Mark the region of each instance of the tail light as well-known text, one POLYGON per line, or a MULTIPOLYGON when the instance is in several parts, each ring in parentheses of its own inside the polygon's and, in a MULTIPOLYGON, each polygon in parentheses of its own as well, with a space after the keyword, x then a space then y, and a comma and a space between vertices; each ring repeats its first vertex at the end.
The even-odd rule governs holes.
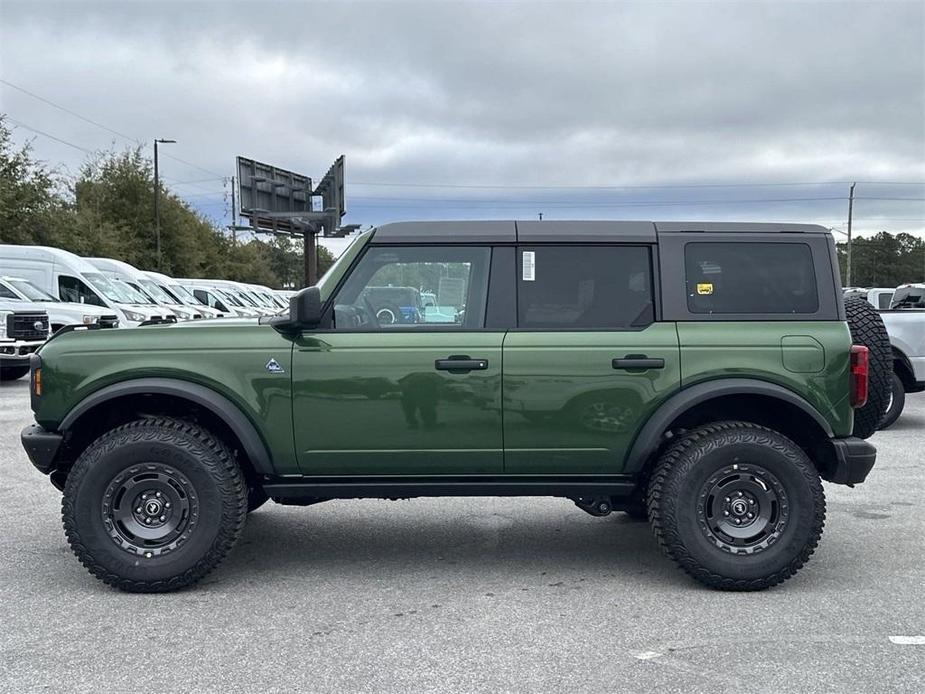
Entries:
POLYGON ((850 399, 851 405, 855 408, 863 407, 867 403, 868 393, 869 369, 869 351, 867 347, 859 345, 852 345, 850 352, 850 399))

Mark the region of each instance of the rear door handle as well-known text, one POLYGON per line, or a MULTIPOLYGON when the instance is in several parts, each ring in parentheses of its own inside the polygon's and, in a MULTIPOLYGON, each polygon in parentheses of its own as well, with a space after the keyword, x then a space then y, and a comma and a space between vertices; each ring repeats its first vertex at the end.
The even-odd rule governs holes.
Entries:
POLYGON ((453 355, 447 358, 435 360, 435 369, 455 373, 465 373, 474 370, 488 370, 488 359, 473 359, 466 355, 453 355))
POLYGON ((636 370, 661 369, 665 367, 665 360, 662 358, 650 358, 644 355, 628 355, 623 358, 615 358, 611 361, 613 369, 628 370, 636 370))

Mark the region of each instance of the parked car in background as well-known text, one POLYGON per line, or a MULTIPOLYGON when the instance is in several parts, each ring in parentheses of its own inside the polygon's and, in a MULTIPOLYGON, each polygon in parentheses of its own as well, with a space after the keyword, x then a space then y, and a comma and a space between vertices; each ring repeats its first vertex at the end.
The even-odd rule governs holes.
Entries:
POLYGON ((203 317, 201 313, 177 300, 158 286, 158 284, 140 270, 126 262, 109 258, 89 257, 85 259, 92 264, 111 279, 120 280, 130 286, 144 297, 148 301, 177 316, 178 320, 189 320, 198 319, 203 317))
POLYGON ((255 317, 261 315, 257 309, 245 306, 239 299, 214 286, 211 281, 205 280, 184 278, 178 280, 199 300, 207 305, 216 309, 228 316, 241 317, 255 317))
POLYGON ((890 308, 925 308, 925 284, 905 284, 897 287, 893 295, 892 302, 890 308))
POLYGON ((240 294, 239 290, 233 287, 232 283, 220 280, 196 279, 182 279, 182 281, 197 298, 211 306, 221 307, 237 316, 246 317, 254 317, 266 315, 266 311, 260 309, 249 299, 240 294))
POLYGON ((119 327, 132 327, 153 319, 162 320, 176 320, 175 314, 144 302, 137 292, 123 283, 111 281, 93 265, 77 255, 61 249, 43 246, 27 246, 3 244, 0 248, 0 266, 5 274, 25 278, 40 289, 63 302, 85 304, 107 308, 119 318, 119 327))
POLYGON ((895 290, 894 288, 872 288, 867 291, 866 300, 876 308, 881 309, 890 309, 895 290))
MULTIPOLYGON (((891 398, 881 425, 881 429, 889 427, 900 417, 904 407, 906 394, 925 391, 925 307, 919 309, 915 308, 897 308, 880 312, 888 334, 893 356, 893 368, 891 398)), ((900 299, 900 303, 906 302, 914 304, 917 300, 913 292, 904 295, 909 299, 900 299)))
POLYGON ((161 273, 150 271, 143 271, 143 273, 154 282, 166 293, 178 302, 178 303, 191 308, 197 313, 201 314, 203 318, 210 318, 221 317, 225 314, 218 310, 210 307, 199 300, 175 279, 161 273))
POLYGON ((31 355, 47 340, 51 333, 48 316, 44 309, 37 305, 19 300, 7 300, 0 298, 0 380, 6 381, 20 378, 29 372, 31 355))
POLYGON ((0 300, 30 302, 37 304, 48 314, 52 334, 66 325, 80 324, 85 325, 97 325, 102 328, 114 328, 119 326, 118 315, 105 308, 86 304, 62 302, 23 278, 8 276, 0 276, 0 300))

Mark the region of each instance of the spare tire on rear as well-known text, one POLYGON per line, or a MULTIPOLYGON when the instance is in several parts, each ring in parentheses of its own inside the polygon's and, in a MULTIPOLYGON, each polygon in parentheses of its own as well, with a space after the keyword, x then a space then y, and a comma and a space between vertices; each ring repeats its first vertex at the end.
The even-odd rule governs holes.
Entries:
POLYGON ((878 311, 866 300, 859 298, 850 298, 845 300, 846 314, 853 344, 866 346, 869 351, 869 371, 868 398, 866 404, 855 411, 853 435, 865 439, 877 432, 889 404, 892 379, 892 350, 886 329, 878 311))

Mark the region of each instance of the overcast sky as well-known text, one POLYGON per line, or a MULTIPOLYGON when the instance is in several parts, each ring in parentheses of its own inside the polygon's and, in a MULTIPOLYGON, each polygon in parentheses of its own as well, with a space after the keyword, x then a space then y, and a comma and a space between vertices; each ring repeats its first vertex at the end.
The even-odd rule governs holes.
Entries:
MULTIPOLYGON (((0 78, 134 139, 171 138, 179 142, 162 151, 190 163, 162 158, 162 171, 171 189, 220 222, 230 222, 221 176, 232 176, 235 155, 245 155, 319 178, 339 154, 347 155, 347 223, 374 224, 397 219, 462 218, 537 218, 716 219, 807 221, 845 228, 848 181, 857 180, 856 229, 925 232, 925 186, 870 182, 925 182, 925 2, 559 3, 355 4, 210 2, 22 3, 0 0, 0 78)), ((127 140, 4 84, 0 84, 0 110, 14 120, 17 140, 33 139, 38 157, 75 172, 87 154, 48 135, 89 150, 128 145, 127 140)))

